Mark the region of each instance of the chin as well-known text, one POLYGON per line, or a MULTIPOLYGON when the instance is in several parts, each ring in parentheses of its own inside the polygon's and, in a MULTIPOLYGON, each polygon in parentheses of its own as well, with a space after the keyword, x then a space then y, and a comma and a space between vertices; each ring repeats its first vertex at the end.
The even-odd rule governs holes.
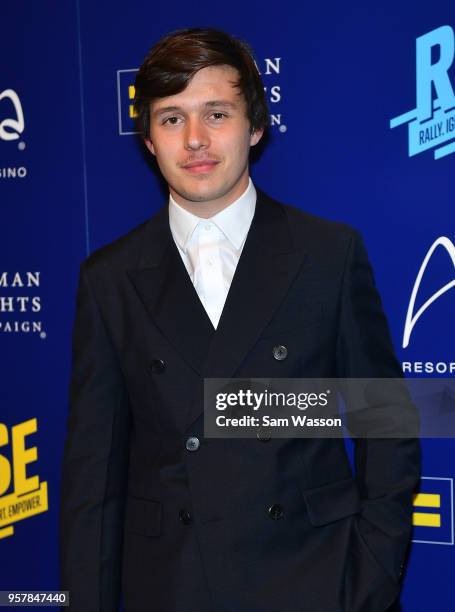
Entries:
POLYGON ((198 202, 211 201, 220 198, 224 194, 217 191, 212 190, 208 191, 202 190, 197 191, 193 190, 189 191, 182 190, 177 192, 181 197, 189 201, 198 202))

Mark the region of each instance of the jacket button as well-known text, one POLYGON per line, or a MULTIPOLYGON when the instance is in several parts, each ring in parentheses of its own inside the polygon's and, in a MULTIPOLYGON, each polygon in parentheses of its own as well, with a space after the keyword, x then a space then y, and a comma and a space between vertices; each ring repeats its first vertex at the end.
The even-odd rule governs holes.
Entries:
POLYGON ((183 525, 188 525, 192 522, 192 518, 190 513, 186 510, 182 508, 179 512, 179 519, 183 525))
POLYGON ((267 442, 271 440, 271 438, 269 430, 265 429, 259 429, 257 432, 257 439, 262 442, 267 442))
POLYGON ((278 345, 273 348, 273 355, 276 360, 280 361, 285 360, 288 354, 288 350, 286 346, 282 345, 278 345))
POLYGON ((277 520, 282 518, 284 513, 283 507, 279 504, 274 504, 268 508, 268 513, 270 517, 274 520, 277 520))
POLYGON ((200 442, 198 438, 196 437, 189 437, 186 441, 185 445, 187 450, 190 451, 197 451, 200 446, 200 442))
POLYGON ((165 366, 165 361, 161 359, 154 359, 150 362, 150 366, 153 373, 160 374, 165 370, 166 364, 165 366))

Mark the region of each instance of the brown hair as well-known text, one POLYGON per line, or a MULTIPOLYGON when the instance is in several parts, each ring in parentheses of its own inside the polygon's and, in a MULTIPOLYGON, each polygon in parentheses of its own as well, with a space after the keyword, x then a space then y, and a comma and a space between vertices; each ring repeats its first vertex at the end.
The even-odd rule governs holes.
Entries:
POLYGON ((269 115, 262 81, 254 61, 251 49, 247 43, 219 30, 211 28, 189 28, 175 31, 166 35, 150 50, 138 72, 135 81, 135 94, 134 105, 138 130, 144 138, 149 137, 150 119, 150 103, 155 99, 174 95, 183 91, 197 71, 208 66, 227 65, 234 67, 239 72, 239 79, 236 84, 246 101, 247 115, 252 133, 257 129, 266 129, 269 123, 269 115))

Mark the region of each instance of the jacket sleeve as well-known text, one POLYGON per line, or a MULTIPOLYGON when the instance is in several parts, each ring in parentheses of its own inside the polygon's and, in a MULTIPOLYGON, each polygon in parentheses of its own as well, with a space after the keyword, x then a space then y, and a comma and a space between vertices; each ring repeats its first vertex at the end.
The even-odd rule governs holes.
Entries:
POLYGON ((60 550, 61 588, 70 592, 70 612, 117 612, 120 588, 123 514, 128 460, 129 414, 127 392, 118 359, 112 345, 90 284, 86 262, 81 264, 73 333, 72 365, 69 395, 70 408, 64 452, 61 493, 60 520, 60 550))
MULTIPOLYGON (((376 438, 360 437, 354 439, 354 454, 356 477, 362 501, 362 510, 358 522, 359 530, 373 554, 393 579, 398 582, 401 576, 406 552, 410 539, 412 520, 412 497, 420 476, 420 443, 417 437, 401 437, 376 438)), ((337 348, 337 368, 339 378, 388 378, 403 379, 403 374, 400 365, 395 355, 389 330, 366 251, 359 233, 353 232, 346 261, 341 302, 339 334, 337 348)), ((418 431, 418 419, 417 412, 408 395, 403 393, 404 385, 398 385, 399 394, 390 393, 389 406, 385 406, 385 414, 390 415, 402 411, 408 424, 414 422, 413 432, 418 431)), ((348 416, 348 428, 355 430, 355 413, 348 416)), ((397 417, 396 424, 401 422, 397 417)))

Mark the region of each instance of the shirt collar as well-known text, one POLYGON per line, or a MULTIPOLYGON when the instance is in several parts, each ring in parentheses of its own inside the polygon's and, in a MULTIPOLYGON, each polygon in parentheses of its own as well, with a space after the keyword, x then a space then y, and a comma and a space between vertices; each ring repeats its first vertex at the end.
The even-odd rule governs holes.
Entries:
POLYGON ((202 219, 183 208, 175 202, 170 193, 169 196, 169 222, 171 231, 174 238, 179 247, 185 252, 192 235, 199 222, 204 221, 210 221, 216 225, 233 245, 238 250, 242 247, 247 235, 254 215, 257 196, 256 190, 250 176, 248 186, 240 197, 224 209, 209 219, 202 219))

